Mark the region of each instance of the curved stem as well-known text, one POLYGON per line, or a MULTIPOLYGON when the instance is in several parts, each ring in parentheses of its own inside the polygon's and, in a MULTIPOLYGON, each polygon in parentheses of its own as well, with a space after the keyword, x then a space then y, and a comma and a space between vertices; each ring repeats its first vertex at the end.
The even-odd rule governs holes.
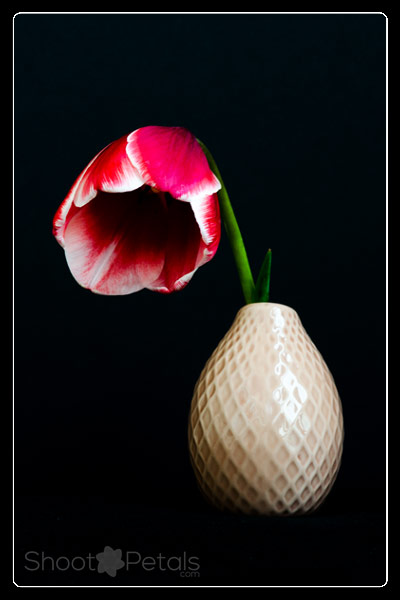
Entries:
POLYGON ((253 278, 242 236, 225 186, 217 166, 208 148, 199 140, 197 140, 205 153, 211 169, 221 183, 221 188, 218 193, 221 214, 231 247, 238 272, 243 293, 246 304, 254 302, 255 287, 253 278))

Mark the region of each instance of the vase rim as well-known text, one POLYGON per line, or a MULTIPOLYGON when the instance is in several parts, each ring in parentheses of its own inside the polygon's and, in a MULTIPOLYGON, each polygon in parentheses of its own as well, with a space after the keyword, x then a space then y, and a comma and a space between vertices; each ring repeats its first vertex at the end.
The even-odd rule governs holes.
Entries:
POLYGON ((261 307, 266 308, 271 307, 275 307, 287 309, 297 314, 295 309, 287 305, 281 303, 267 302, 252 302, 241 307, 238 312, 244 311, 247 310, 252 309, 255 307, 261 307))

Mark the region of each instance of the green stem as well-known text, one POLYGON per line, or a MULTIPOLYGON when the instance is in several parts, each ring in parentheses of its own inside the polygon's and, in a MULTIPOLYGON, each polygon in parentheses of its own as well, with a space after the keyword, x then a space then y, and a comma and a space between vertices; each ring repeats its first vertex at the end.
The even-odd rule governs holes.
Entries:
POLYGON ((199 140, 198 140, 208 160, 210 167, 220 182, 221 188, 218 193, 221 215, 233 253, 244 297, 246 304, 254 302, 255 287, 253 278, 242 236, 225 186, 217 166, 208 148, 199 140))

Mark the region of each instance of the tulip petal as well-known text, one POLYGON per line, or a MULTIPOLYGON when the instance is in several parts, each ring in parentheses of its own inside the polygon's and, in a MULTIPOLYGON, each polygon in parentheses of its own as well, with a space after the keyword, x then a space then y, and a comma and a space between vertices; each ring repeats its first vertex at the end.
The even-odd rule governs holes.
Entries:
POLYGON ((176 127, 147 126, 132 132, 127 139, 128 143, 126 151, 132 162, 145 182, 149 185, 165 192, 169 192, 173 197, 180 200, 189 201, 216 193, 221 187, 220 182, 211 170, 205 155, 194 135, 184 128, 176 127))
POLYGON ((158 278, 164 266, 166 239, 166 206, 161 197, 151 192, 150 188, 146 188, 122 194, 108 194, 100 191, 95 199, 78 210, 68 222, 65 232, 65 249, 67 262, 74 277, 82 286, 100 294, 115 295, 129 294, 147 287, 158 278))
POLYGON ((69 193, 59 208, 54 218, 53 225, 54 234, 60 244, 64 246, 64 230, 68 219, 74 215, 73 206, 82 207, 93 199, 99 191, 121 193, 135 190, 142 186, 144 182, 137 170, 132 164, 126 153, 127 135, 110 144, 96 155, 76 180, 69 193))
POLYGON ((219 243, 221 232, 220 212, 217 193, 212 195, 200 198, 191 201, 191 206, 197 223, 200 229, 201 235, 204 242, 207 246, 212 246, 219 243))
POLYGON ((97 191, 120 193, 131 191, 140 187, 144 184, 143 180, 129 159, 126 152, 127 135, 110 144, 99 153, 91 162, 82 175, 75 189, 74 198, 74 204, 79 207, 83 206, 96 196, 97 191))
POLYGON ((217 196, 210 196, 208 201, 209 209, 208 215, 213 211, 215 222, 213 227, 209 226, 209 236, 212 230, 213 237, 208 246, 204 241, 190 204, 171 199, 168 205, 168 214, 167 219, 168 235, 166 243, 165 260, 163 269, 160 274, 159 278, 147 288, 164 293, 170 293, 181 289, 186 286, 198 268, 210 260, 216 253, 220 238, 220 231, 219 210, 217 196))

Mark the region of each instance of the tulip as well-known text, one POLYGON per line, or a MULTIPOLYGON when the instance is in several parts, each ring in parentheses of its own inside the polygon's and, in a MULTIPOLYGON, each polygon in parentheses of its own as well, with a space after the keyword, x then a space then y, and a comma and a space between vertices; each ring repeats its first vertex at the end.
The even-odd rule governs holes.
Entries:
POLYGON ((126 295, 145 288, 164 293, 169 293, 183 288, 190 280, 197 269, 212 259, 217 250, 220 239, 220 213, 217 193, 221 187, 219 179, 210 168, 205 152, 193 134, 181 127, 148 126, 139 129, 113 142, 96 155, 79 176, 54 217, 53 232, 57 240, 64 249, 70 271, 79 284, 96 293, 108 295, 126 295))

